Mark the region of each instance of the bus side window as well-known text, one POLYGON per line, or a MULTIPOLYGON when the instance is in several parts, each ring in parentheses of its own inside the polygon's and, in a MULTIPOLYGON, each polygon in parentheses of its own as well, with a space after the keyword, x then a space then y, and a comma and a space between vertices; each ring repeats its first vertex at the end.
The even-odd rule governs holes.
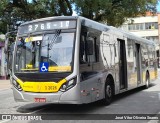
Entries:
POLYGON ((89 63, 88 64, 92 63, 99 62, 99 45, 98 45, 100 41, 100 34, 102 33, 94 29, 85 27, 86 26, 82 26, 81 32, 80 43, 80 64, 85 64, 89 63))
POLYGON ((95 41, 91 39, 93 38, 89 38, 86 40, 82 40, 86 38, 83 36, 81 37, 80 46, 80 63, 83 64, 89 62, 87 63, 94 62, 96 61, 95 50, 95 46, 96 48, 95 43, 95 41))
POLYGON ((80 46, 80 64, 82 64, 86 63, 87 59, 86 61, 85 47, 85 43, 84 38, 86 37, 82 36, 81 35, 80 46))

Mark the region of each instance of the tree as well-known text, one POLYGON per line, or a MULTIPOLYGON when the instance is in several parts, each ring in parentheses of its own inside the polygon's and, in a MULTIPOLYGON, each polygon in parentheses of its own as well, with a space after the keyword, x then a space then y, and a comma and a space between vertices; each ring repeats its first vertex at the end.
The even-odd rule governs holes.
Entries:
POLYGON ((80 15, 96 21, 106 21, 108 25, 116 26, 117 27, 123 24, 127 19, 127 18, 139 16, 137 15, 145 15, 146 11, 150 11, 154 13, 156 12, 156 7, 158 0, 80 0, 75 0, 75 11, 80 15))
MULTIPOLYGON (((64 15, 68 16, 69 15, 71 16, 73 12, 72 9, 72 5, 71 7, 72 2, 68 0, 30 0, 30 2, 27 1, 29 0, 1 0, 0 3, 0 19, 1 17, 0 23, 0 27, 4 27, 2 28, 1 28, 0 32, 6 33, 7 31, 7 25, 10 26, 15 26, 17 21, 26 21, 35 19, 40 18, 54 16, 59 16, 64 15)), ((15 27, 11 27, 9 28, 13 28, 15 27)))
POLYGON ((29 0, 0 0, 0 32, 4 34, 10 30, 7 30, 8 28, 12 30, 19 24, 18 22, 26 21, 35 19, 40 18, 54 16, 59 16, 63 15, 67 16, 71 16, 73 12, 73 7, 77 14, 96 21, 103 22, 107 22, 108 25, 116 26, 116 27, 120 26, 124 22, 125 22, 127 18, 132 17, 136 17, 136 16, 141 14, 142 16, 147 11, 156 12, 156 8, 157 2, 159 0, 31 0, 28 2, 29 0))

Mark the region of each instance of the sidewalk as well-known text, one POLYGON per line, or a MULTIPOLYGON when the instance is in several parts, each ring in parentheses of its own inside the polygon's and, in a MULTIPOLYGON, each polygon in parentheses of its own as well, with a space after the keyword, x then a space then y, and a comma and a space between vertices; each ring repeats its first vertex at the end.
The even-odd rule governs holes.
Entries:
POLYGON ((10 89, 11 87, 10 80, 0 80, 0 90, 10 89))

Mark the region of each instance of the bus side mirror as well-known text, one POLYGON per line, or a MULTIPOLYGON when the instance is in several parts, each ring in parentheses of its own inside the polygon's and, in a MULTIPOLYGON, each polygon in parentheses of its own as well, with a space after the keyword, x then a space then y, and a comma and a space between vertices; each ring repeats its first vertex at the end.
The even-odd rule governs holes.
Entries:
POLYGON ((93 55, 93 41, 91 40, 87 40, 86 43, 86 54, 89 55, 93 55))

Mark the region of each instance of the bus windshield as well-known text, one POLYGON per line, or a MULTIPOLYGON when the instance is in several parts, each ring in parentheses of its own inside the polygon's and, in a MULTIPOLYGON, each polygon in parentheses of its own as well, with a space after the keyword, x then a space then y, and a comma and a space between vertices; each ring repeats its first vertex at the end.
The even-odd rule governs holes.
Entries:
POLYGON ((26 72, 70 72, 72 69, 73 62, 72 61, 73 57, 74 37, 75 34, 73 33, 61 33, 61 30, 57 30, 59 31, 55 31, 55 33, 48 33, 48 34, 24 37, 18 37, 18 39, 16 42, 16 48, 15 57, 14 70, 16 73, 21 72, 19 73, 26 72))

